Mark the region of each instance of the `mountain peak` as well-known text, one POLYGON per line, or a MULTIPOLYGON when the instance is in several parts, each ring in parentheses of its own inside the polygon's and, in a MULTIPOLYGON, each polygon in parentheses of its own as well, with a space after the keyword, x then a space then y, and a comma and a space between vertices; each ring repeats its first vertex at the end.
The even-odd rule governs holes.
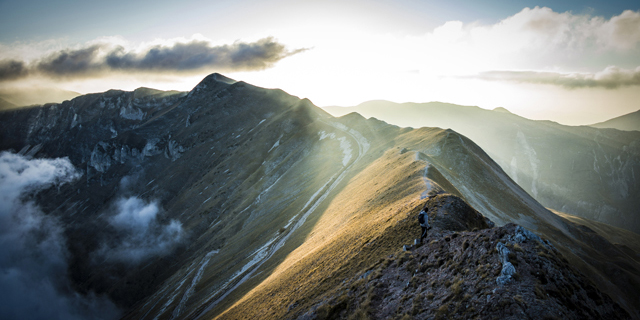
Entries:
POLYGON ((216 91, 221 90, 239 82, 235 80, 227 77, 218 73, 213 73, 207 76, 190 91, 189 95, 199 92, 203 90, 209 91, 211 90, 216 91))
POLYGON ((230 85, 235 83, 239 81, 234 80, 219 73, 213 73, 204 78, 202 82, 210 82, 212 81, 224 83, 230 85))
POLYGON ((494 108, 492 111, 503 113, 513 114, 510 111, 505 108, 501 107, 496 107, 498 108, 494 108))

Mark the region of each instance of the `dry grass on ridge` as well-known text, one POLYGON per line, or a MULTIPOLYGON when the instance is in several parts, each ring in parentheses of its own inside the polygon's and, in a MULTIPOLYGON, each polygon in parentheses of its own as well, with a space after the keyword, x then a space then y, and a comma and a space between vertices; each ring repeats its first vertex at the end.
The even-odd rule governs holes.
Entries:
POLYGON ((223 319, 245 318, 284 318, 291 306, 291 312, 295 314, 296 309, 306 310, 315 299, 331 291, 338 284, 363 269, 371 266, 393 253, 416 238, 420 230, 413 219, 424 203, 418 197, 425 187, 422 178, 425 163, 414 161, 414 152, 400 154, 399 149, 391 149, 352 179, 340 194, 336 196, 319 220, 304 244, 291 253, 280 266, 275 269, 272 275, 251 291, 219 317, 223 319))

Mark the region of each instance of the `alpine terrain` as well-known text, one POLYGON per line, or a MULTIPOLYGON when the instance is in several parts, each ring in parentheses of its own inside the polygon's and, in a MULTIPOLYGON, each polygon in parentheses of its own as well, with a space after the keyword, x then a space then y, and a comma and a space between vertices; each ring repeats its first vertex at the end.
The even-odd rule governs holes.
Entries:
POLYGON ((161 91, 146 88, 83 95, 61 103, 0 111, 0 164, 2 252, 0 260, 3 307, 0 318, 50 317, 52 313, 61 318, 194 319, 498 318, 640 319, 640 235, 620 228, 638 231, 638 218, 629 214, 638 204, 638 185, 632 173, 640 169, 638 137, 635 133, 591 128, 569 128, 551 123, 529 121, 510 114, 494 113, 513 122, 511 127, 498 127, 483 138, 433 127, 403 128, 353 112, 336 118, 310 102, 277 90, 261 88, 212 73, 189 92, 161 91), (412 245, 421 232, 416 216, 425 207, 432 227, 423 243, 412 245), (480 148, 501 129, 504 137, 492 142, 503 147, 486 148, 499 164, 480 148), (550 211, 545 206, 581 216, 550 211))
MULTIPOLYGON (((566 126, 554 122, 530 120, 511 113, 503 108, 487 110, 472 106, 463 106, 436 102, 399 104, 386 101, 369 101, 354 107, 329 107, 324 109, 337 116, 356 111, 366 117, 374 117, 396 125, 411 127, 433 127, 450 128, 470 138, 486 151, 505 171, 518 184, 535 199, 546 207, 640 233, 640 216, 637 209, 640 205, 640 176, 634 174, 640 170, 640 132, 605 129, 619 127, 606 125, 580 126, 566 126)), ((634 113, 619 118, 626 123, 640 123, 633 121, 634 113)))

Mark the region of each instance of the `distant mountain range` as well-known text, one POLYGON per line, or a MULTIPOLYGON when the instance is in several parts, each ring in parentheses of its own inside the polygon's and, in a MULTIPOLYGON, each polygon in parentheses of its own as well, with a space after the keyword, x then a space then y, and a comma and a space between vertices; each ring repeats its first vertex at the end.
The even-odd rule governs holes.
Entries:
POLYGON ((590 126, 598 128, 612 128, 620 130, 633 131, 640 131, 640 109, 639 111, 634 112, 602 122, 590 125, 590 126))
POLYGON ((54 88, 39 87, 35 86, 34 87, 24 88, 4 88, 0 89, 0 111, 18 107, 36 105, 41 105, 47 103, 60 103, 66 100, 70 100, 82 94, 76 92, 54 88))
POLYGON ((4 110, 11 109, 16 107, 16 105, 1 98, 0 99, 0 110, 4 110))
POLYGON ((324 109, 336 116, 357 112, 366 117, 374 117, 402 127, 431 127, 450 128, 470 138, 486 151, 505 171, 515 181, 544 206, 554 209, 616 226, 640 233, 640 216, 637 209, 640 205, 640 177, 634 172, 640 172, 640 132, 599 129, 583 126, 566 126, 550 121, 534 121, 512 114, 504 109, 488 110, 477 107, 456 105, 436 102, 399 104, 386 101, 370 101, 351 108, 329 107, 324 109))
POLYGON ((519 170, 511 177, 475 142, 454 130, 429 127, 403 128, 353 113, 335 118, 306 99, 211 74, 189 92, 166 92, 143 88, 131 92, 116 90, 79 96, 69 101, 0 112, 0 161, 4 186, 2 213, 1 289, 19 303, 5 303, 0 310, 7 316, 37 314, 39 301, 58 301, 44 309, 48 315, 114 314, 127 319, 315 319, 347 317, 347 313, 460 317, 475 315, 505 316, 524 307, 530 316, 587 317, 639 318, 640 276, 639 236, 586 219, 573 220, 551 212, 529 194, 534 189, 538 198, 566 202, 564 208, 581 207, 604 207, 599 200, 612 205, 611 217, 625 217, 625 206, 634 204, 637 187, 627 176, 627 170, 637 170, 635 134, 583 127, 579 133, 550 122, 534 122, 506 113, 455 106, 437 106, 420 119, 437 118, 438 113, 458 115, 462 124, 496 123, 482 138, 495 142, 494 156, 516 151, 506 162, 519 170), (412 252, 402 252, 421 232, 415 217, 426 203, 433 227, 424 246, 412 252), (382 298, 399 308, 383 311, 382 298), (564 163, 574 152, 583 155, 581 159, 564 163), (594 190, 581 185, 591 176, 594 190), (612 182, 625 181, 627 190, 612 182), (581 194, 594 191, 592 200, 581 194), (552 184, 570 178, 572 183, 552 184), (510 127, 497 126, 513 120, 510 127))

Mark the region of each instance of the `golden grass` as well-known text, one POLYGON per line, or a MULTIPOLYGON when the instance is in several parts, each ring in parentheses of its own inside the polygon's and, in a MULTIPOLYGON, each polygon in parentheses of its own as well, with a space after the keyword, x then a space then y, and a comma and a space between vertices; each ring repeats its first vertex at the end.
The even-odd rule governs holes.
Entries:
MULTIPOLYGON (((392 253, 398 252, 402 245, 411 243, 418 235, 420 230, 414 219, 421 207, 421 202, 418 196, 424 188, 422 177, 425 163, 414 161, 414 153, 410 152, 403 154, 391 149, 349 181, 340 194, 333 199, 317 222, 301 246, 289 254, 287 258, 273 271, 271 275, 218 317, 220 318, 257 317, 265 316, 256 312, 254 305, 277 305, 288 306, 299 297, 303 296, 307 298, 298 308, 308 311, 310 300, 328 293, 345 279, 349 279, 359 271, 375 265, 392 263, 385 257, 392 253), (375 185, 370 181, 378 181, 375 185)), ((336 315, 335 306, 346 306, 342 301, 323 307, 322 314, 336 315)), ((283 318, 287 312, 287 308, 273 311, 268 318, 283 318)), ((351 284, 360 286, 375 277, 374 272, 361 283, 351 284)), ((406 253, 400 256, 399 260, 410 259, 411 253, 406 253)), ((366 310, 360 310, 358 314, 362 316, 366 315, 366 310)))

